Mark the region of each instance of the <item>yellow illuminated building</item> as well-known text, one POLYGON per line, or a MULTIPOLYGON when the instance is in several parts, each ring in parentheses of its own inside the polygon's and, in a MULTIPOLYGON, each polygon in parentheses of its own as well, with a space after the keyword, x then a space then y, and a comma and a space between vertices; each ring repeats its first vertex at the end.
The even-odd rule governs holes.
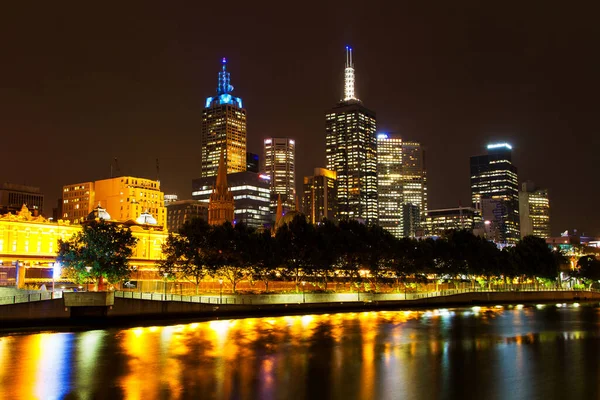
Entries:
MULTIPOLYGON (((68 221, 50 221, 40 216, 34 216, 24 205, 22 210, 16 214, 10 214, 0 215, 0 267, 10 267, 17 261, 22 262, 26 268, 47 268, 53 265, 56 260, 59 239, 66 240, 82 229, 82 225, 72 224, 68 221)), ((167 232, 160 226, 153 227, 149 225, 142 225, 131 221, 123 224, 130 229, 134 237, 138 239, 130 263, 138 271, 143 270, 156 271, 156 263, 162 256, 161 246, 168 236, 167 232)))
POLYGON ((63 219, 74 223, 83 221, 96 205, 100 204, 117 222, 136 221, 145 213, 149 213, 156 220, 156 224, 166 228, 166 208, 164 204, 164 194, 160 189, 160 181, 129 176, 123 176, 96 181, 63 186, 63 219))

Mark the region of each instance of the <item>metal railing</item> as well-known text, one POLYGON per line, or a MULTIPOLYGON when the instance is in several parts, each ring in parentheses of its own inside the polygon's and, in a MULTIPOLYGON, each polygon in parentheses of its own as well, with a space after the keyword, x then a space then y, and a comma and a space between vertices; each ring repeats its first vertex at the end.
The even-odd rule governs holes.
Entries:
POLYGON ((427 298, 451 296, 468 293, 488 293, 507 292, 511 293, 526 292, 587 292, 600 293, 600 290, 590 289, 542 288, 495 288, 491 289, 481 288, 448 289, 438 291, 414 293, 334 293, 330 294, 322 293, 310 293, 255 295, 233 295, 229 294, 221 296, 181 295, 173 294, 115 291, 116 298, 197 303, 218 305, 223 304, 251 305, 268 304, 317 303, 333 303, 391 301, 414 300, 427 298))

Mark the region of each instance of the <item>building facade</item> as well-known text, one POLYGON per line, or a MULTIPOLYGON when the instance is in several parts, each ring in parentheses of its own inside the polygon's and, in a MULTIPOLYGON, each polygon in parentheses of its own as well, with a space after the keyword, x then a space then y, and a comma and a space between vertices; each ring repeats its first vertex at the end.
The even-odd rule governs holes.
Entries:
POLYGON ((63 186, 62 201, 62 215, 61 219, 69 221, 72 223, 78 223, 83 221, 93 209, 95 199, 94 182, 82 182, 63 186))
POLYGON ((428 207, 427 177, 426 172, 425 152, 420 143, 413 141, 404 141, 402 144, 402 175, 401 179, 402 191, 403 217, 402 223, 404 237, 415 237, 421 226, 421 217, 422 213, 427 211, 428 207))
POLYGON ((303 184, 303 210, 308 218, 309 222, 315 224, 321 221, 325 218, 333 221, 337 221, 337 185, 335 172, 322 168, 314 168, 314 175, 304 177, 303 184))
POLYGON ((130 176, 120 176, 120 177, 63 186, 63 212, 62 219, 75 223, 81 223, 98 204, 105 208, 115 221, 124 222, 130 220, 136 221, 143 213, 150 213, 156 220, 158 225, 166 228, 166 209, 164 203, 164 194, 160 190, 160 181, 130 176))
POLYGON ((246 155, 246 170, 250 172, 258 173, 260 172, 259 167, 260 169, 260 158, 258 154, 250 153, 252 152, 247 152, 246 155))
POLYGON ((177 233, 185 223, 195 218, 200 218, 208 222, 208 204, 195 200, 178 200, 180 201, 173 202, 167 205, 167 227, 169 232, 177 233))
POLYGON ((520 225, 521 237, 532 235, 543 238, 548 238, 551 236, 550 221, 550 207, 548 194, 548 190, 537 188, 533 182, 527 181, 522 184, 519 194, 519 205, 520 225))
POLYGON ((201 177, 207 177, 216 176, 221 152, 224 151, 228 173, 243 172, 247 169, 246 156, 246 111, 242 105, 242 99, 231 95, 233 88, 230 83, 230 73, 226 71, 226 59, 222 59, 222 69, 219 73, 216 97, 207 97, 202 115, 201 150, 202 154, 201 167, 201 177))
MULTIPOLYGON (((246 171, 244 172, 229 174, 227 178, 229 189, 233 196, 234 204, 234 214, 233 223, 243 222, 249 226, 257 229, 267 227, 272 225, 270 209, 270 192, 268 180, 262 179, 259 174, 246 171)), ((208 203, 214 182, 214 178, 199 178, 192 181, 192 199, 200 201, 204 203, 208 203)))
POLYGON ((280 195, 284 210, 292 210, 295 206, 295 199, 296 195, 295 188, 295 140, 288 138, 266 138, 263 143, 263 171, 270 179, 271 203, 271 210, 273 215, 277 206, 277 200, 280 195))
POLYGON ((378 213, 379 225, 397 237, 404 237, 403 213, 402 156, 402 140, 399 136, 385 133, 381 133, 377 135, 377 170, 378 192, 378 213))
POLYGON ((232 192, 229 189, 227 181, 227 168, 224 159, 224 152, 221 152, 219 163, 218 172, 215 183, 209 197, 208 208, 208 223, 211 225, 221 225, 228 222, 230 223, 234 223, 234 201, 232 192))
POLYGON ((38 187, 27 186, 23 185, 8 183, 4 183, 0 188, 0 213, 6 213, 10 212, 14 213, 20 211, 24 203, 33 212, 42 214, 44 205, 44 196, 38 187))
POLYGON ((178 195, 174 194, 165 194, 164 197, 164 201, 165 207, 168 206, 168 205, 178 201, 178 195))
POLYGON ((470 176, 472 200, 472 206, 479 211, 485 224, 492 230, 494 241, 500 244, 514 244, 520 239, 519 200, 517 169, 512 162, 512 148, 507 142, 487 145, 488 154, 470 157, 470 176))
POLYGON ((425 236, 437 236, 444 237, 449 231, 464 230, 468 230, 473 232, 481 218, 476 209, 469 207, 459 207, 457 208, 437 209, 424 211, 421 218, 423 231, 425 236))
MULTIPOLYGON (((59 239, 66 240, 83 228, 81 224, 72 224, 68 221, 50 221, 40 216, 34 216, 27 207, 23 207, 16 215, 6 214, 0 216, 0 281, 7 285, 15 285, 15 262, 20 262, 28 271, 27 276, 42 276, 38 273, 45 269, 53 268, 57 256, 59 239)), ((149 279, 157 280, 156 264, 162 257, 162 245, 169 234, 159 226, 139 225, 134 220, 124 225, 131 230, 133 236, 138 239, 133 251, 133 255, 129 261, 136 273, 138 278, 145 276, 149 279)))
POLYGON ((326 113, 326 159, 327 169, 335 172, 337 177, 337 191, 338 219, 355 219, 368 224, 376 224, 378 219, 377 167, 376 117, 374 112, 364 107, 361 101, 355 96, 354 83, 354 66, 352 58, 352 50, 347 46, 346 51, 345 85, 343 100, 326 113))

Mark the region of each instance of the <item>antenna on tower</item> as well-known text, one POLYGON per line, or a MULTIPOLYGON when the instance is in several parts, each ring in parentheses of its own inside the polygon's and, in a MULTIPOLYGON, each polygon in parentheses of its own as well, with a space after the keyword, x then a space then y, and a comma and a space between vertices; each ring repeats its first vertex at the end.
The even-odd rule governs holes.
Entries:
POLYGON ((159 173, 160 168, 159 165, 159 160, 160 159, 156 158, 156 180, 160 182, 159 173))
MULTIPOLYGON (((114 162, 116 174, 116 176, 120 176, 120 170, 117 157, 114 157, 114 162)), ((111 166, 111 177, 113 177, 112 168, 112 163, 111 166)))
POLYGON ((352 53, 352 49, 350 46, 346 46, 346 61, 344 79, 344 101, 354 100, 358 100, 355 96, 355 76, 353 60, 352 53))

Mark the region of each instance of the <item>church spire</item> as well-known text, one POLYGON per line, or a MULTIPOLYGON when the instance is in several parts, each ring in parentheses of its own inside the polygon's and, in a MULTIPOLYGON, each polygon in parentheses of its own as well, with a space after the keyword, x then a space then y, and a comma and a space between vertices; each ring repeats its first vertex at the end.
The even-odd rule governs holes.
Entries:
POLYGON ((227 176, 227 169, 224 158, 224 150, 221 151, 218 168, 217 173, 217 177, 215 187, 217 194, 224 194, 228 191, 227 176))

